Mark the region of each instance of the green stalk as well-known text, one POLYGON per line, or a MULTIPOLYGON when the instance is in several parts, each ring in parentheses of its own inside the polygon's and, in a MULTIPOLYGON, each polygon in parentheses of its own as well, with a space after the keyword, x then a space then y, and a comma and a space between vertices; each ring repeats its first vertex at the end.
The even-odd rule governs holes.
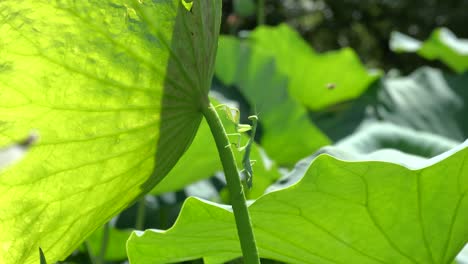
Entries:
POLYGON ((88 254, 89 259, 91 263, 92 264, 97 264, 97 262, 96 258, 93 253, 90 245, 89 240, 86 240, 84 243, 86 250, 88 254))
POLYGON ((249 264, 260 264, 260 262, 252 225, 249 213, 247 206, 243 188, 236 163, 229 139, 214 106, 210 102, 210 104, 202 108, 202 112, 208 123, 211 131, 215 140, 219 155, 223 166, 228 188, 229 190, 235 219, 239 238, 244 259, 244 263, 249 264))
POLYGON ((98 256, 96 260, 96 263, 100 264, 104 264, 105 262, 105 255, 106 253, 109 240, 110 224, 110 222, 107 222, 103 227, 103 231, 101 243, 100 251, 98 256))
POLYGON ((138 201, 137 206, 137 213, 135 227, 136 230, 143 230, 144 228, 146 213, 146 203, 145 196, 144 196, 138 201))
POLYGON ((265 0, 258 0, 257 3, 257 23, 259 26, 265 24, 265 0))

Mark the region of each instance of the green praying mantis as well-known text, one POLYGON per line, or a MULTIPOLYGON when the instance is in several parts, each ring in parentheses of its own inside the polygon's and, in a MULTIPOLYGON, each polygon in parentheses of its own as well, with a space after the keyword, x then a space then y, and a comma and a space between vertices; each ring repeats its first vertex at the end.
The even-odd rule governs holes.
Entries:
POLYGON ((240 113, 239 109, 223 104, 218 106, 215 108, 223 107, 227 117, 235 126, 236 133, 228 134, 226 135, 231 136, 238 136, 238 142, 234 144, 238 151, 244 151, 242 162, 243 170, 240 172, 244 172, 246 176, 246 182, 248 189, 252 188, 253 171, 252 166, 256 161, 250 159, 251 150, 257 128, 258 119, 258 115, 252 115, 247 118, 251 121, 251 125, 245 124, 240 124, 240 113), (251 135, 248 141, 245 146, 241 146, 241 133, 249 132, 247 131, 251 131, 251 135))

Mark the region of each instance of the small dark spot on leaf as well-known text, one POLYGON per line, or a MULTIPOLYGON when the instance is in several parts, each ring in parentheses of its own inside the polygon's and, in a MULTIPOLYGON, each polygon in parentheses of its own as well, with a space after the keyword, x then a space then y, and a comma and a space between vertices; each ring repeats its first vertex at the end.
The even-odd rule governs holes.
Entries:
POLYGON ((39 137, 37 133, 33 132, 25 139, 20 142, 19 141, 19 145, 23 146, 24 147, 28 147, 37 142, 39 137))

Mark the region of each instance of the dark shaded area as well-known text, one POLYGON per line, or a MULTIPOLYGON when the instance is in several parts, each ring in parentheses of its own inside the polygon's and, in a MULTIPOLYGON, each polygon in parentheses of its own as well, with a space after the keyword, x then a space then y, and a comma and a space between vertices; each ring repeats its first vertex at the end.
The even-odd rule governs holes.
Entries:
POLYGON ((468 122, 466 122, 468 113, 468 105, 464 102, 467 102, 468 98, 468 88, 466 84, 468 83, 468 72, 463 73, 465 74, 459 75, 453 75, 444 73, 445 80, 449 86, 453 88, 453 92, 457 95, 457 97, 463 99, 462 110, 457 112, 454 117, 461 130, 465 139, 468 138, 468 122))
MULTIPOLYGON (((388 47, 390 33, 396 30, 422 40, 427 38, 435 27, 446 27, 453 31, 458 37, 467 38, 468 34, 466 27, 466 16, 468 8, 468 0, 430 0, 426 1, 418 0, 414 1, 408 0, 345 0, 341 1, 327 0, 266 0, 266 21, 268 25, 274 25, 285 22, 296 28, 311 45, 319 51, 326 51, 348 46, 353 48, 368 66, 384 69, 398 68, 404 73, 408 73, 423 65, 445 68, 442 64, 435 62, 429 62, 413 54, 394 54, 388 47)), ((232 5, 233 0, 224 0, 224 15, 222 32, 226 34, 254 28, 256 24, 255 16, 243 18, 236 15, 233 10, 232 5)))
MULTIPOLYGON (((146 195, 145 208, 144 229, 154 228, 159 229, 168 229, 173 225, 178 215, 183 203, 187 196, 183 190, 177 192, 171 193, 161 196, 156 196, 146 195)), ((121 229, 134 228, 136 224, 135 220, 138 212, 138 203, 136 203, 128 208, 120 214, 115 225, 116 228, 121 229)))
MULTIPOLYGON (((194 70, 187 65, 194 65, 198 66, 196 54, 187 53, 187 49, 185 43, 190 43, 195 38, 194 34, 202 34, 193 28, 195 27, 192 16, 201 16, 201 5, 194 5, 191 11, 186 10, 184 6, 180 4, 177 11, 177 16, 175 20, 172 35, 178 37, 172 39, 171 43, 167 43, 172 53, 168 60, 166 70, 161 105, 159 136, 157 144, 157 150, 155 158, 155 167, 151 176, 141 185, 142 193, 150 192, 169 172, 175 165, 191 144, 195 136, 202 118, 202 114, 199 110, 200 102, 195 99, 207 95, 201 95, 198 89, 192 85, 197 81, 180 78, 173 78, 176 76, 184 76, 194 70), (194 59, 192 61, 188 61, 183 64, 179 64, 179 60, 185 55, 184 60, 194 59), (189 24, 189 30, 186 29, 189 24)), ((163 38, 158 36, 160 42, 165 42, 163 38)))

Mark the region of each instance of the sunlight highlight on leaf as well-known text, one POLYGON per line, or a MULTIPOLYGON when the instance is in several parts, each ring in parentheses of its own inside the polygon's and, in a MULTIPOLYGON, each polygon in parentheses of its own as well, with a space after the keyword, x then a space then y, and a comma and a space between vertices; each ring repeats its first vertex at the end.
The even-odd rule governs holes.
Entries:
POLYGON ((190 144, 201 121, 200 105, 206 101, 211 81, 221 13, 221 1, 201 0, 193 4, 191 13, 187 11, 179 0, 145 1, 128 0, 118 1, 106 0, 72 1, 21 0, 0 2, 0 94, 0 144, 3 145, 34 129, 40 133, 41 141, 30 151, 21 164, 0 174, 0 263, 37 263, 37 248, 42 247, 50 264, 66 257, 93 231, 144 193, 150 191, 171 169, 190 144))
POLYGON ((403 52, 415 52, 424 58, 431 60, 440 60, 455 71, 459 73, 465 72, 468 68, 468 39, 457 38, 453 32, 446 28, 439 28, 434 30, 431 35, 426 41, 422 42, 411 37, 398 32, 393 32, 390 41, 390 47, 393 51, 402 53, 403 52))

